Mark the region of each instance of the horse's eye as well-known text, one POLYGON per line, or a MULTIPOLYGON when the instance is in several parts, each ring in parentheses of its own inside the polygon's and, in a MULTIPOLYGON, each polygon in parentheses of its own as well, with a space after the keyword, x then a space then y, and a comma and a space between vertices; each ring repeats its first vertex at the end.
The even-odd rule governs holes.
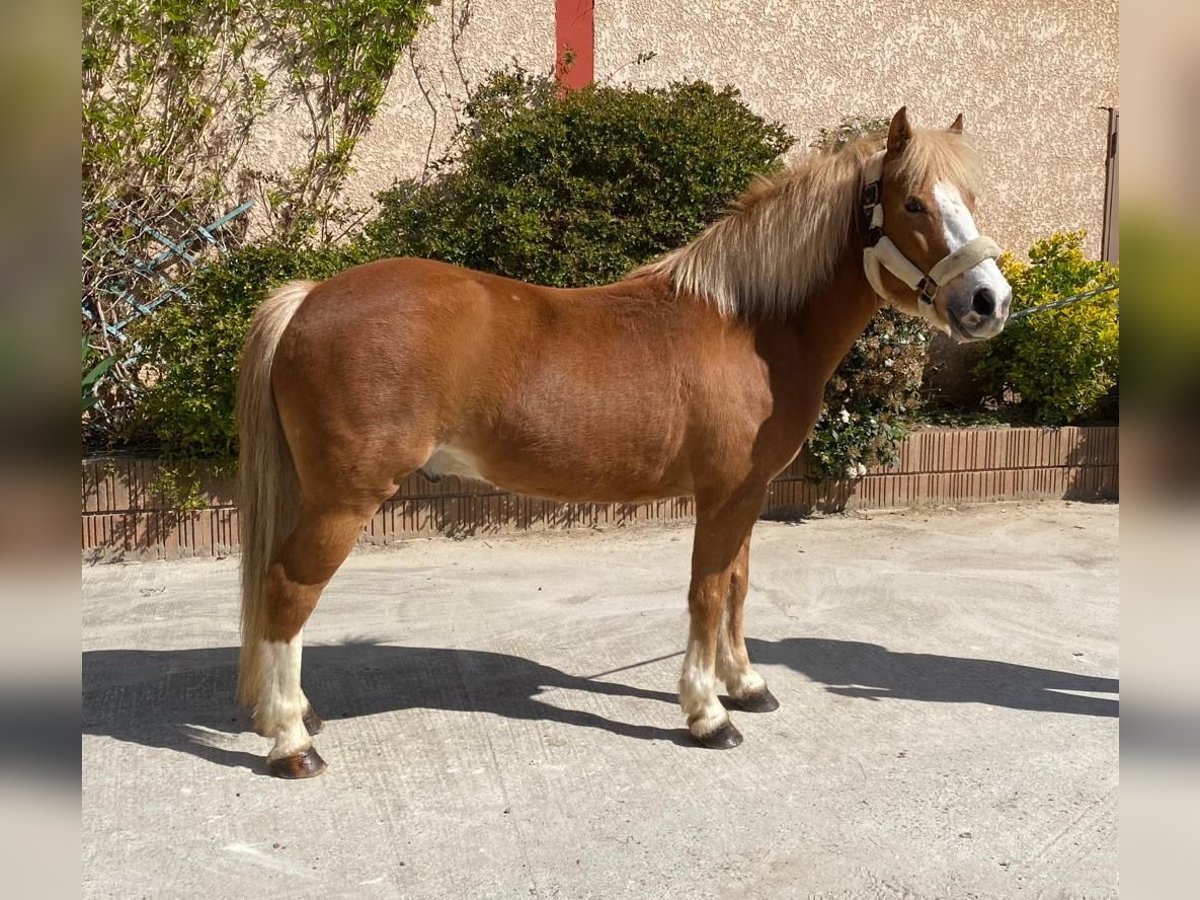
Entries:
POLYGON ((920 200, 914 197, 909 197, 906 201, 904 205, 905 210, 911 214, 919 214, 925 212, 925 206, 920 200))

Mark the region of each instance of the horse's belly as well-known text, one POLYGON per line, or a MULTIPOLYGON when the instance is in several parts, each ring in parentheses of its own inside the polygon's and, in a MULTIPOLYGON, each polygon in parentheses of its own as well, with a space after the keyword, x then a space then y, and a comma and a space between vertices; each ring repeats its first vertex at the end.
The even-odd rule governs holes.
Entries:
POLYGON ((478 462, 470 452, 452 445, 438 445, 420 469, 427 475, 435 479, 447 476, 454 476, 471 480, 488 482, 489 480, 480 471, 478 462))
POLYGON ((563 501, 590 502, 635 502, 691 494, 692 486, 682 472, 664 472, 638 464, 637 460, 627 460, 625 465, 589 466, 588 461, 575 459, 563 466, 546 457, 511 452, 489 456, 476 450, 453 444, 439 444, 420 470, 433 479, 450 476, 487 483, 513 492, 563 501))

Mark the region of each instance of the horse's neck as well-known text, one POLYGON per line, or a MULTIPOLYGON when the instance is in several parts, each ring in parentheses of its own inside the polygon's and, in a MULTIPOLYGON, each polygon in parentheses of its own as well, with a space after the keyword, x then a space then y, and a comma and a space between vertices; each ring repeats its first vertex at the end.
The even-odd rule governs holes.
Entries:
POLYGON ((839 266, 827 289, 812 297, 784 323, 763 322, 759 327, 758 340, 759 353, 769 368, 774 414, 785 433, 783 440, 792 454, 807 436, 819 414, 827 382, 879 308, 879 303, 862 273, 861 263, 848 255, 847 263, 839 266))
POLYGON ((845 254, 827 288, 807 301, 786 323, 799 352, 799 361, 807 378, 817 380, 823 387, 879 309, 880 302, 864 276, 859 253, 852 250, 845 254))

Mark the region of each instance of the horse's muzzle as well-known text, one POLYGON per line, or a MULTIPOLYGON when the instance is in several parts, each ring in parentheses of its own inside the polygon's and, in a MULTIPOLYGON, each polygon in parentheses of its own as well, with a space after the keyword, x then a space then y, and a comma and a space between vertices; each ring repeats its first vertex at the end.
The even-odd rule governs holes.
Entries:
POLYGON ((1012 296, 1011 289, 999 298, 990 286, 978 289, 972 294, 948 304, 946 309, 952 336, 959 342, 983 341, 996 336, 1003 330, 1008 318, 1012 296))

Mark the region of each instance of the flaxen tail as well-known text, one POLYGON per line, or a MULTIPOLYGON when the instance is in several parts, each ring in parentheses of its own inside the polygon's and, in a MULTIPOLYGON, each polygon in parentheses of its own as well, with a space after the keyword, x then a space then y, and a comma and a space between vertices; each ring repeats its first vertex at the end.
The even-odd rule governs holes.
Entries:
POLYGON ((240 448, 238 484, 241 543, 242 643, 239 664, 238 702, 253 707, 257 697, 262 673, 260 647, 268 626, 264 591, 267 569, 295 525, 300 492, 292 458, 280 424, 272 390, 271 375, 277 345, 297 309, 316 284, 305 281, 293 281, 274 290, 255 312, 242 352, 236 409, 237 428, 240 448))

